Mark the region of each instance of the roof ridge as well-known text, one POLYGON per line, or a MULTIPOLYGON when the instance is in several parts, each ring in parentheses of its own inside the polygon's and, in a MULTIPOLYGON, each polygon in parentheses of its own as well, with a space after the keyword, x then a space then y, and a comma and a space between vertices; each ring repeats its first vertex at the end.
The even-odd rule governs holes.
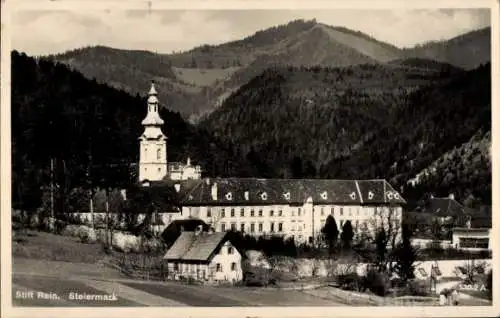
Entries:
POLYGON ((349 181, 353 182, 368 181, 379 181, 388 182, 387 179, 380 178, 370 179, 346 179, 324 178, 299 178, 301 179, 295 178, 269 178, 247 177, 219 177, 211 178, 207 177, 202 179, 206 179, 233 180, 269 180, 298 181, 349 181))

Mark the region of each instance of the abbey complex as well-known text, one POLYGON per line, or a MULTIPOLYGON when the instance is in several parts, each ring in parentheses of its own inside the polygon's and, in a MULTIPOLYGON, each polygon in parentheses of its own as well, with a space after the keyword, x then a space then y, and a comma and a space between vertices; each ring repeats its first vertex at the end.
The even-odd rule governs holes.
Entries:
POLYGON ((406 202, 396 190, 385 180, 344 180, 322 179, 290 179, 228 178, 202 178, 200 166, 192 165, 189 158, 183 163, 168 163, 167 141, 168 137, 164 135, 161 128, 164 123, 158 112, 159 103, 156 89, 153 82, 148 95, 148 112, 142 124, 145 128, 140 138, 139 182, 144 186, 172 184, 179 196, 181 206, 178 211, 159 211, 164 228, 174 220, 194 218, 203 220, 217 231, 235 230, 254 235, 281 235, 294 238, 298 242, 312 242, 319 234, 328 215, 333 215, 340 230, 346 221, 350 221, 355 233, 372 232, 376 226, 390 222, 398 229, 402 220, 402 207, 406 202))

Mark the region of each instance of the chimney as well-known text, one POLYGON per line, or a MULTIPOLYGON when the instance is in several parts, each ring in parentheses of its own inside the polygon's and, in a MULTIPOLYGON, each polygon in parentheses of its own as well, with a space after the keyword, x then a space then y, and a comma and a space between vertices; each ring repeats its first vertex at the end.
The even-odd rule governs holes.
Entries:
POLYGON ((180 183, 177 183, 175 184, 174 185, 175 190, 177 193, 180 192, 181 187, 180 183))
POLYGON ((454 200, 455 198, 454 194, 452 193, 449 194, 449 199, 454 200))
POLYGON ((218 198, 218 194, 217 183, 215 183, 212 185, 211 192, 212 200, 217 200, 218 198))

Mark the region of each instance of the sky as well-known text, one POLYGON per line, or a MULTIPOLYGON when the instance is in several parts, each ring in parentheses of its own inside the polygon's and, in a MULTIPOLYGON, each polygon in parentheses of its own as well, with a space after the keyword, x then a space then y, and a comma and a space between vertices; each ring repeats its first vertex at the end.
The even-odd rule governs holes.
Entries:
POLYGON ((82 9, 69 11, 30 11, 24 10, 11 13, 11 42, 12 48, 30 55, 41 55, 64 52, 71 49, 94 45, 101 45, 124 49, 146 50, 161 53, 184 51, 203 44, 213 45, 243 38, 252 34, 259 30, 278 25, 297 19, 315 19, 319 22, 335 26, 342 26, 365 33, 379 40, 401 47, 409 47, 430 41, 446 39, 477 29, 490 26, 490 9, 375 10, 341 9, 317 10, 113 10, 82 9))

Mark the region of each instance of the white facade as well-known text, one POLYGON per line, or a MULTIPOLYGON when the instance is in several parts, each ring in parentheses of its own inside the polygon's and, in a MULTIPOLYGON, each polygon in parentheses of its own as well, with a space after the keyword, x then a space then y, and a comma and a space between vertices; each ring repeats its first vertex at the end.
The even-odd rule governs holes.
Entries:
POLYGON ((141 122, 145 128, 144 132, 139 139, 140 141, 139 177, 139 182, 147 181, 159 181, 164 179, 168 172, 167 169, 167 138, 162 132, 161 127, 165 122, 160 118, 158 110, 159 106, 156 89, 152 83, 148 96, 148 112, 145 119, 141 122))
POLYGON ((168 168, 169 176, 171 180, 197 180, 201 178, 201 166, 197 165, 192 165, 189 157, 186 164, 180 163, 179 162, 169 163, 168 168))
POLYGON ((183 206, 180 218, 198 218, 211 225, 216 231, 221 232, 231 230, 242 231, 246 234, 258 236, 263 235, 281 235, 294 238, 296 242, 307 243, 314 237, 316 241, 321 235, 321 231, 328 215, 332 215, 336 221, 340 233, 346 221, 351 221, 354 233, 359 236, 363 231, 368 235, 373 236, 377 228, 383 223, 387 229, 389 219, 393 225, 394 233, 399 235, 402 218, 402 210, 400 206, 395 207, 381 206, 376 207, 370 206, 338 205, 315 205, 310 201, 301 206, 276 205, 230 206, 183 206))
POLYGON ((490 240, 491 233, 491 229, 483 228, 485 229, 475 228, 457 228, 453 229, 452 238, 452 243, 453 247, 464 250, 474 251, 489 250, 491 249, 491 238, 490 240))

